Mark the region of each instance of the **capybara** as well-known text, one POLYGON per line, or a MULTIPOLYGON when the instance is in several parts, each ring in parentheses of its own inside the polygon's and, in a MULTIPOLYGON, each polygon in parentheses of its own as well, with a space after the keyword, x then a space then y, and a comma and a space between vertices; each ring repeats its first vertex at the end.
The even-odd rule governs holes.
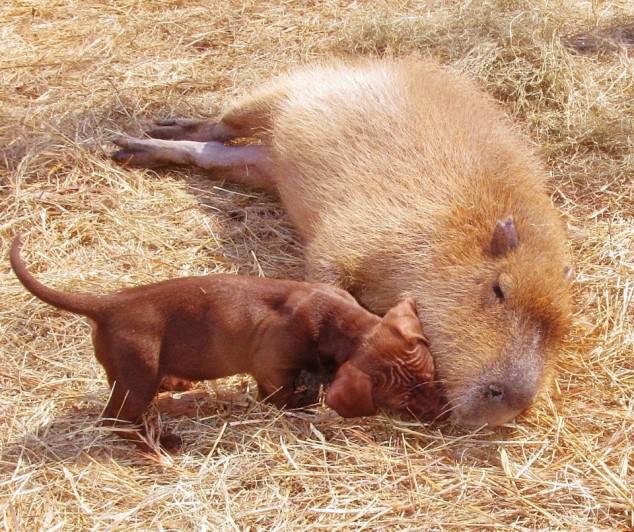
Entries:
MULTIPOLYGON (((105 370, 112 392, 104 414, 106 423, 123 425, 137 422, 155 395, 162 378, 197 380, 221 378, 239 373, 249 373, 257 380, 260 396, 278 406, 299 407, 316 402, 319 388, 312 385, 307 393, 296 390, 296 382, 302 372, 322 376, 328 381, 334 376, 326 391, 326 404, 345 417, 373 415, 380 408, 427 418, 441 413, 440 395, 433 380, 434 366, 413 300, 405 299, 380 318, 361 307, 349 293, 330 285, 222 274, 174 279, 104 295, 63 293, 43 285, 30 274, 20 256, 20 238, 16 236, 11 251, 11 264, 20 281, 35 296, 56 307, 88 317, 92 326, 96 357, 105 370)), ((118 433, 147 449, 143 433, 125 430, 118 433)), ((160 443, 171 451, 181 443, 174 434, 164 434, 160 443)))
POLYGON ((192 164, 214 171, 216 175, 278 192, 289 215, 306 243, 308 279, 336 284, 350 291, 366 308, 381 314, 402 298, 415 298, 453 417, 460 423, 497 425, 512 419, 531 404, 553 365, 570 322, 571 310, 569 286, 572 275, 562 221, 547 194, 545 172, 526 139, 513 127, 495 102, 462 76, 425 61, 377 59, 353 63, 335 62, 305 67, 262 86, 229 107, 216 121, 172 120, 157 123, 146 133, 154 139, 116 138, 121 149, 112 156, 119 162, 141 166, 192 164), (237 136, 260 139, 249 145, 224 144, 237 136))

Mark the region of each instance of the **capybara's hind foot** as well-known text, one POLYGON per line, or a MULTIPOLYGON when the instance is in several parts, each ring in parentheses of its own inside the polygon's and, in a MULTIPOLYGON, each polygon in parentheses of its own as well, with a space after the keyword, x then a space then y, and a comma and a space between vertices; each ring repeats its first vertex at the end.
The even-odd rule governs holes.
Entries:
POLYGON ((153 139, 139 139, 124 135, 118 135, 112 138, 112 142, 116 145, 122 148, 111 155, 112 159, 118 163, 129 166, 147 168, 151 168, 165 166, 172 164, 187 164, 191 162, 188 158, 188 154, 187 150, 180 146, 178 142, 153 139))
POLYGON ((115 151, 110 157, 118 163, 129 166, 135 166, 148 168, 153 167, 162 166, 166 164, 161 158, 155 147, 151 144, 149 144, 142 140, 122 135, 118 135, 112 139, 113 143, 123 149, 115 151))
POLYGON ((205 120, 174 118, 166 120, 155 121, 152 128, 146 130, 145 134, 153 138, 171 140, 182 140, 201 141, 220 140, 216 134, 216 123, 211 121, 205 120))

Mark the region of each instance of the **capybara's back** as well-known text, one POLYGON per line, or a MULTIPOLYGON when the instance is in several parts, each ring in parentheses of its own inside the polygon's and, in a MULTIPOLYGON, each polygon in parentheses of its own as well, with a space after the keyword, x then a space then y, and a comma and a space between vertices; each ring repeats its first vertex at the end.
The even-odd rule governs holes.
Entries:
POLYGON ((369 309, 382 313, 408 295, 415 298, 455 417, 462 422, 499 424, 511 418, 531 404, 556 355, 570 318, 569 279, 565 239, 561 221, 546 192, 544 171, 524 140, 493 102, 470 82, 430 63, 411 61, 372 61, 351 65, 341 63, 305 68, 262 88, 273 92, 270 135, 280 195, 294 222, 307 241, 307 268, 312 279, 340 284, 352 292, 369 309))

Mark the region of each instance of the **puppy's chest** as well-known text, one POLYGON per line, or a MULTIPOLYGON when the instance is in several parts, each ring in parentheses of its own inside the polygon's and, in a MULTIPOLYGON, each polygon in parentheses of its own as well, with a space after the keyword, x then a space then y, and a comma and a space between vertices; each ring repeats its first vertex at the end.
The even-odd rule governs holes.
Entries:
POLYGON ((302 360, 302 374, 310 374, 310 378, 318 381, 324 384, 328 384, 332 381, 339 366, 335 359, 330 357, 325 357, 319 354, 318 350, 310 348, 303 353, 302 360))
POLYGON ((318 359, 317 363, 313 371, 318 377, 321 382, 325 384, 329 384, 333 381, 335 374, 338 368, 338 365, 334 359, 318 359))

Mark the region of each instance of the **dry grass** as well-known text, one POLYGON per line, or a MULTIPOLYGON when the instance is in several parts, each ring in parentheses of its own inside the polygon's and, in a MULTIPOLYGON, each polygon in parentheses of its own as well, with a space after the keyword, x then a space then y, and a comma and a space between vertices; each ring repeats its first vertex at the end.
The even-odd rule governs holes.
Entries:
POLYGON ((632 23, 634 11, 631 1, 468 0, 416 2, 283 1, 99 2, 12 0, 0 6, 0 155, 0 385, 0 527, 15 530, 46 529, 342 529, 508 527, 580 529, 634 527, 634 340, 632 304, 634 289, 634 63, 627 42, 574 50, 580 34, 632 23), (108 394, 102 370, 94 359, 84 320, 55 311, 28 296, 8 269, 7 250, 13 233, 28 232, 28 260, 41 279, 55 286, 100 291, 182 275, 226 271, 273 276, 301 276, 301 249, 275 200, 187 172, 128 171, 111 164, 104 151, 110 132, 137 126, 142 117, 213 115, 222 101, 289 65, 330 54, 429 54, 466 71, 496 95, 533 136, 553 172, 553 196, 568 219, 577 266, 578 324, 562 358, 556 389, 517 425, 469 434, 449 426, 435 427, 400 423, 385 417, 345 422, 323 409, 301 414, 276 411, 256 401, 250 381, 244 377, 209 386, 195 416, 158 415, 160 422, 174 428, 187 442, 184 452, 173 459, 148 459, 95 423, 108 394))

